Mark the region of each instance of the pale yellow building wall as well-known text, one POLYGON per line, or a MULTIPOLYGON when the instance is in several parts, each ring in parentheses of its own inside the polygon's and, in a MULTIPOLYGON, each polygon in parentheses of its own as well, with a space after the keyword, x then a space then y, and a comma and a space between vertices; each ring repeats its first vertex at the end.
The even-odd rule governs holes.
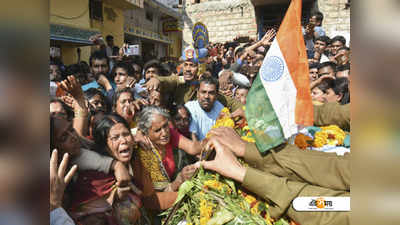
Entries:
MULTIPOLYGON (((70 26, 78 28, 99 30, 102 34, 104 38, 110 34, 114 36, 114 44, 118 46, 122 46, 124 39, 124 22, 123 9, 114 6, 108 3, 103 2, 103 22, 89 19, 89 0, 50 0, 50 23, 70 26), (115 21, 112 21, 105 12, 104 8, 112 8, 116 15, 115 21)), ((78 59, 77 56, 77 49, 78 48, 66 45, 62 45, 61 48, 62 61, 66 64, 76 63, 78 59)), ((85 46, 81 48, 81 60, 85 61, 89 63, 89 59, 91 51, 91 46, 85 46)))
POLYGON ((93 28, 96 28, 101 31, 104 38, 108 35, 112 35, 114 38, 114 44, 119 47, 121 47, 123 43, 124 39, 124 18, 123 9, 119 8, 116 7, 109 4, 103 3, 103 22, 93 20, 92 24, 93 28), (114 22, 110 19, 109 19, 107 14, 105 13, 104 8, 112 8, 116 15, 115 20, 114 22))
MULTIPOLYGON (((78 28, 87 29, 91 29, 89 13, 89 0, 52 0, 49 2, 50 12, 50 23, 64 25, 78 28)), ((61 48, 61 52, 62 60, 65 64, 69 64, 76 63, 78 59, 76 47, 64 45, 61 48)), ((81 47, 81 59, 88 62, 90 54, 90 47, 81 47)))
POLYGON ((90 28, 89 9, 89 0, 50 0, 50 23, 68 25, 81 28, 86 28, 86 29, 90 28))
POLYGON ((179 58, 181 55, 182 45, 181 47, 182 37, 182 32, 177 31, 175 32, 168 32, 168 36, 171 38, 173 42, 170 44, 169 48, 172 49, 172 55, 170 51, 168 56, 175 57, 179 58))

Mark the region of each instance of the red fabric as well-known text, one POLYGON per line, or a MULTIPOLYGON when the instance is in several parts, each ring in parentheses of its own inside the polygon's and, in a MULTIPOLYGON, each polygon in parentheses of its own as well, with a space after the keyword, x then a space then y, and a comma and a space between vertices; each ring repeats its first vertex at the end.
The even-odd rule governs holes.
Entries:
POLYGON ((78 180, 73 184, 72 189, 72 196, 71 209, 73 210, 80 206, 80 205, 88 202, 102 197, 108 194, 112 191, 112 187, 116 181, 112 174, 107 174, 92 170, 86 171, 80 171, 79 173, 78 180))
MULTIPOLYGON (((72 196, 71 209, 72 211, 81 205, 86 203, 100 198, 108 194, 112 191, 112 187, 116 181, 116 180, 113 174, 107 174, 100 172, 92 170, 85 171, 80 171, 78 178, 76 182, 72 183, 72 188, 71 192, 72 196)), ((133 182, 139 189, 143 189, 143 185, 137 182, 133 182)))
POLYGON ((173 149, 179 146, 178 145, 181 135, 171 124, 169 125, 170 131, 170 142, 165 146, 166 152, 165 157, 162 161, 163 164, 169 177, 172 178, 175 172, 176 168, 176 167, 173 154, 173 149))
POLYGON ((217 48, 212 48, 209 54, 209 55, 213 57, 213 56, 217 56, 218 55, 218 51, 217 48))

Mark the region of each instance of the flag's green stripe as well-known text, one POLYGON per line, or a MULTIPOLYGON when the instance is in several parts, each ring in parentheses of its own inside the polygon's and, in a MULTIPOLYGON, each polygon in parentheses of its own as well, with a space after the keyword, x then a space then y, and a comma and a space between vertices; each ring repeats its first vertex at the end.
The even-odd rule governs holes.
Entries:
POLYGON ((275 113, 262 83, 260 79, 260 74, 258 74, 248 94, 247 99, 246 108, 245 112, 249 127, 252 133, 255 138, 257 147, 262 154, 268 151, 272 148, 277 146, 285 141, 284 135, 276 113, 275 113))

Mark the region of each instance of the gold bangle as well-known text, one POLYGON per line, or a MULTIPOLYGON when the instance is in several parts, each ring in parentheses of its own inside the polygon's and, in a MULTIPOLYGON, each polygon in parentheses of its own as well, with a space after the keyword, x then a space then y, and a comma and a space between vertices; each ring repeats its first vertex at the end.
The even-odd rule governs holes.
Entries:
POLYGON ((74 111, 74 117, 77 118, 84 118, 88 116, 88 112, 81 110, 77 111, 74 111))

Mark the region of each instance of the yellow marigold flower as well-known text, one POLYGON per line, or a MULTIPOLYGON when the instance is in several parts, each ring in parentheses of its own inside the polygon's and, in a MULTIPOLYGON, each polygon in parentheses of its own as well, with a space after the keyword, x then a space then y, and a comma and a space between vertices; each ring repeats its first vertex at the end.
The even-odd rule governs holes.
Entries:
POLYGON ((204 186, 209 187, 216 190, 220 190, 222 189, 222 185, 219 181, 215 180, 208 180, 204 182, 204 186))
POLYGON ((331 125, 329 126, 321 127, 321 131, 319 131, 315 133, 314 142, 313 146, 316 147, 322 147, 327 144, 330 145, 342 145, 346 136, 345 132, 335 125, 331 125))
POLYGON ((229 115, 230 115, 230 112, 228 108, 226 107, 225 107, 220 111, 229 115))
POLYGON ((255 139, 251 137, 247 136, 243 136, 240 138, 246 141, 251 143, 255 143, 255 139))
POLYGON ((250 204, 255 201, 256 201, 256 198, 251 195, 247 195, 245 198, 246 201, 250 204))
POLYGON ((252 214, 259 214, 260 213, 258 209, 258 205, 261 203, 257 202, 251 209, 252 210, 250 210, 252 214))

